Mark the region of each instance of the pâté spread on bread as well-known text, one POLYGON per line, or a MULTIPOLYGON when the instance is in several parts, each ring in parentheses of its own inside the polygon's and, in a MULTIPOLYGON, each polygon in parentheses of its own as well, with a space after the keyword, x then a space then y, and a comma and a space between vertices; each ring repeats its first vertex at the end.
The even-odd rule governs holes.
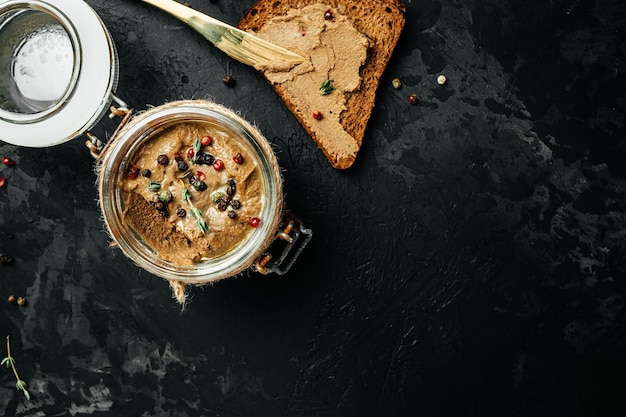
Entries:
POLYGON ((311 118, 310 128, 321 137, 328 136, 333 137, 336 160, 349 159, 359 151, 360 143, 345 130, 340 121, 342 112, 346 109, 347 95, 361 88, 362 80, 360 74, 361 67, 366 61, 369 43, 368 38, 358 31, 347 18, 325 4, 313 4, 304 7, 291 9, 285 15, 272 18, 260 28, 257 35, 269 41, 280 45, 309 58, 306 61, 286 71, 279 67, 266 66, 259 68, 270 82, 282 86, 284 93, 300 101, 303 117, 311 118))
POLYGON ((264 198, 262 191, 259 169, 240 139, 215 125, 198 122, 186 122, 172 125, 150 138, 135 151, 121 181, 117 184, 124 194, 124 220, 156 253, 158 257, 179 266, 188 266, 206 259, 218 257, 228 252, 250 237, 263 220, 258 217, 262 210, 264 198))
POLYGON ((346 169, 353 165, 363 141, 368 123, 372 114, 381 77, 398 42, 405 23, 406 6, 402 0, 258 0, 246 12, 238 24, 239 28, 280 45, 310 59, 306 63, 284 71, 279 68, 258 68, 296 118, 318 146, 333 167, 337 169, 346 169), (339 100, 336 104, 330 100, 339 100))

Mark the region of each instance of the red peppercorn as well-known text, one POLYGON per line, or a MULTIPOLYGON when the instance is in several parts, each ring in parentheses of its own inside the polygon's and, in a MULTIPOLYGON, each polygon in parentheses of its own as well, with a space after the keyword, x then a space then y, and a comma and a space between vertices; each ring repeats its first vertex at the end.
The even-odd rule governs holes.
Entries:
POLYGON ((134 179, 138 177, 140 171, 138 167, 135 165, 131 165, 128 170, 127 174, 129 178, 134 179))
POLYGON ((408 100, 411 105, 416 105, 418 101, 417 95, 415 94, 411 94, 408 96, 408 100))
POLYGON ((219 171, 223 170, 225 166, 224 162, 220 159, 215 159, 215 160, 213 163, 213 168, 218 171, 219 171))
POLYGON ((332 20, 334 19, 334 15, 331 9, 328 9, 324 14, 324 19, 327 20, 332 20))
POLYGON ((0 188, 4 186, 6 181, 7 180, 3 177, 0 177, 0 188))
POLYGON ((313 118, 317 120, 321 120, 323 117, 322 113, 318 111, 314 111, 312 117, 313 115, 313 118))
POLYGON ((212 145, 213 141, 213 140, 211 136, 206 135, 201 138, 201 144, 204 146, 208 146, 212 145))
POLYGON ((7 166, 12 166, 16 163, 9 157, 3 157, 1 162, 7 166))
POLYGON ((250 226, 254 228, 257 228, 260 224, 260 219, 256 217, 253 217, 248 220, 249 227, 250 226))
POLYGON ((193 148, 189 148, 186 153, 188 158, 193 158, 195 154, 194 150, 193 148))
POLYGON ((201 171, 197 171, 196 176, 199 181, 203 181, 206 177, 206 175, 201 171))
POLYGON ((237 153, 233 158, 233 161, 237 164, 242 164, 244 160, 243 155, 242 157, 241 153, 237 153))

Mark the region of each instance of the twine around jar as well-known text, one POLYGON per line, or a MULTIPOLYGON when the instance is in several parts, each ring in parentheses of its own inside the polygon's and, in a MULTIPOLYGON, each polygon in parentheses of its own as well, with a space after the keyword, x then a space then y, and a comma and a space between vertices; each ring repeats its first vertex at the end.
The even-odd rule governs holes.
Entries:
MULTIPOLYGON (((97 159, 96 168, 99 188, 101 193, 100 204, 102 209, 102 193, 103 187, 102 174, 103 166, 108 157, 113 144, 122 138, 132 129, 145 118, 159 112, 179 108, 195 108, 208 110, 226 116, 246 131, 254 140, 270 163, 269 175, 276 180, 276 204, 270 218, 264 220, 269 223, 268 227, 269 231, 251 257, 251 262, 243 264, 228 272, 228 276, 221 276, 195 277, 188 279, 178 276, 173 277, 161 276, 169 282, 174 297, 180 305, 184 305, 187 300, 186 285, 202 285, 237 275, 253 266, 276 238, 283 211, 282 175, 273 150, 270 144, 256 127, 231 110, 223 106, 207 100, 183 100, 172 102, 135 114, 119 128, 105 146, 97 159)), ((110 226, 105 215, 104 217, 109 233, 115 242, 110 226)), ((125 254, 133 261, 133 255, 125 254)))

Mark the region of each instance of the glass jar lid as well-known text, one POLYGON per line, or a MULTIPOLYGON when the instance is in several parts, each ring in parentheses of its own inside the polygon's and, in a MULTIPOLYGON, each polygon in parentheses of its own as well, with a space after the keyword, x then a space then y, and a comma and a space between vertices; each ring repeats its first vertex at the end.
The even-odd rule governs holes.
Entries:
POLYGON ((6 1, 0 0, 0 93, 0 140, 16 145, 31 147, 44 147, 59 144, 79 136, 92 127, 106 111, 117 84, 118 64, 114 43, 101 20, 92 8, 82 0, 54 0, 6 1))

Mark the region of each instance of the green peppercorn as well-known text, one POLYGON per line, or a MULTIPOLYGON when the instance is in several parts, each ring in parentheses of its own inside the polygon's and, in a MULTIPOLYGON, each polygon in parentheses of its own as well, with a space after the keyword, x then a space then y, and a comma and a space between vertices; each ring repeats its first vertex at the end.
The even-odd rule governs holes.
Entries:
POLYGON ((159 200, 164 203, 167 203, 171 201, 172 199, 172 193, 168 190, 164 190, 159 193, 159 200))
POLYGON ((224 199, 224 193, 220 191, 215 191, 217 192, 213 192, 210 197, 213 202, 213 203, 217 204, 224 199))
POLYGON ((192 183, 193 188, 198 191, 202 191, 206 190, 207 186, 205 182, 203 181, 197 180, 192 183))

